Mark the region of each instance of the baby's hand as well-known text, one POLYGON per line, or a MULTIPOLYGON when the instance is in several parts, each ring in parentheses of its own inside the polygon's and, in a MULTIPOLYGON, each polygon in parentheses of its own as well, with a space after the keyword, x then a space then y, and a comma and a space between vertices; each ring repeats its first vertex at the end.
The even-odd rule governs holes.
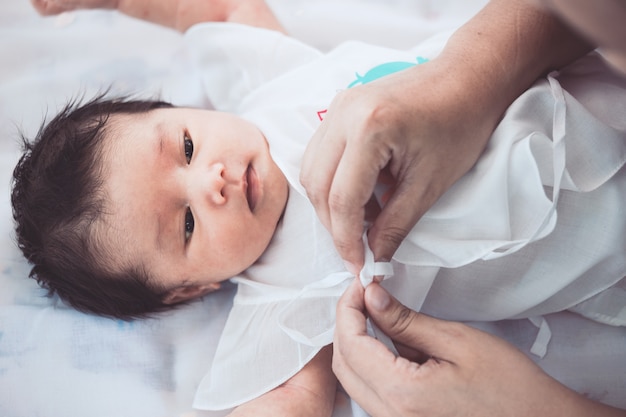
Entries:
POLYGON ((33 7, 42 15, 53 15, 68 11, 79 9, 116 9, 117 7, 118 0, 31 0, 33 7))

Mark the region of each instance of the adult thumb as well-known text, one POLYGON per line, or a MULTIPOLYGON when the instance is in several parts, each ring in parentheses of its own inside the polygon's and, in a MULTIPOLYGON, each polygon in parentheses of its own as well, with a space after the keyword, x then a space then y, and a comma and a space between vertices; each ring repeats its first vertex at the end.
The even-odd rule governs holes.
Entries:
POLYGON ((448 356, 446 339, 452 335, 449 328, 454 323, 441 320, 416 312, 403 305, 386 291, 383 287, 376 283, 372 283, 365 289, 365 305, 369 316, 380 329, 395 342, 405 346, 428 356, 444 357, 448 356))

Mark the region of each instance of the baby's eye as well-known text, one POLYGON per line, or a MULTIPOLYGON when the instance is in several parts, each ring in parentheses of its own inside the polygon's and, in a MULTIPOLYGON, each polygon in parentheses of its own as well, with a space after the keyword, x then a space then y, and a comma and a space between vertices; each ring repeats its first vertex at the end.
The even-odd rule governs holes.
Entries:
POLYGON ((185 233, 185 244, 189 241, 194 230, 194 218, 190 208, 187 208, 187 210, 185 216, 185 223, 184 227, 185 233))
POLYGON ((186 134, 185 133, 184 140, 184 151, 187 163, 189 164, 192 158, 193 154, 193 142, 190 137, 186 134))

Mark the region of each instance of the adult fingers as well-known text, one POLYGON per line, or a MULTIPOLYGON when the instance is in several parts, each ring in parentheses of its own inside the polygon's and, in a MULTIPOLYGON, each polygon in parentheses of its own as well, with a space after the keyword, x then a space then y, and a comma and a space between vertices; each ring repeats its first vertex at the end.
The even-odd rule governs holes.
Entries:
POLYGON ((335 374, 348 394, 364 408, 366 402, 373 402, 372 406, 368 404, 368 412, 373 415, 381 415, 382 409, 376 413, 372 413, 374 407, 384 407, 384 399, 378 397, 377 393, 371 389, 368 383, 353 368, 352 361, 355 355, 365 355, 373 360, 381 354, 385 355, 390 354, 382 344, 367 334, 365 310, 363 299, 363 288, 356 278, 339 301, 337 308, 337 322, 334 340, 332 366, 335 374))
MULTIPOLYGON (((355 279, 342 296, 337 304, 336 317, 336 326, 334 340, 334 347, 338 357, 346 359, 343 363, 350 368, 356 368, 360 370, 370 368, 367 364, 364 369, 361 365, 353 366, 356 362, 352 360, 357 357, 366 356, 361 352, 366 352, 384 360, 394 361, 395 357, 384 345, 368 335, 366 320, 364 298, 364 290, 359 280, 355 279)), ((365 358, 366 362, 376 362, 365 358)), ((348 371, 348 369, 341 369, 339 373, 344 371, 348 371)))
POLYGON ((432 357, 448 362, 455 363, 458 357, 458 353, 456 348, 465 337, 464 325, 437 319, 414 311, 401 304, 398 300, 391 296, 383 287, 376 283, 372 283, 365 291, 365 305, 370 318, 380 329, 395 342, 423 353, 425 356, 432 357))
POLYGON ((424 162, 416 160, 405 161, 406 166, 402 174, 395 181, 393 191, 369 231, 368 238, 376 260, 388 260, 392 258, 394 253, 425 211, 435 202, 439 195, 427 175, 431 171, 419 170, 424 162))
POLYGON ((341 257, 349 263, 356 266, 357 272, 363 264, 364 251, 362 239, 366 209, 372 196, 380 172, 388 162, 389 153, 383 149, 385 145, 375 139, 359 136, 365 139, 349 141, 335 173, 329 195, 329 206, 333 240, 341 257))
POLYGON ((434 379, 450 365, 444 361, 429 360, 423 365, 403 357, 397 357, 379 341, 367 335, 365 324, 366 318, 363 308, 363 289, 356 279, 339 301, 337 309, 337 325, 335 335, 333 363, 333 370, 347 392, 365 411, 374 416, 423 415, 418 412, 407 414, 400 410, 408 410, 424 388, 434 383, 434 379))
POLYGON ((354 99, 354 90, 337 95, 331 104, 325 120, 312 137, 308 145, 303 158, 300 180, 321 221, 331 233, 340 256, 348 262, 351 272, 358 273, 363 263, 364 251, 362 239, 366 209, 371 198, 379 172, 387 164, 387 159, 380 156, 388 154, 379 150, 383 145, 371 139, 368 129, 357 128, 362 111, 358 111, 360 101, 354 99))

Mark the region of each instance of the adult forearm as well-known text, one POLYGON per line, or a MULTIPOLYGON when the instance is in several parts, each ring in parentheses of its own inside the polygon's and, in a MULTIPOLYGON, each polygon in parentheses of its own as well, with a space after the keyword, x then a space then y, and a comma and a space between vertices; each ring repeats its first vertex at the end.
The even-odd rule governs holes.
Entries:
POLYGON ((468 78, 459 81, 464 85, 475 89, 469 95, 478 102, 475 108, 479 111, 487 110, 489 114, 482 114, 498 119, 508 106, 540 76, 569 63, 592 49, 590 45, 555 17, 529 0, 491 0, 480 12, 457 31, 450 39, 439 59, 447 63, 450 68, 457 68, 454 72, 455 76, 468 78))

